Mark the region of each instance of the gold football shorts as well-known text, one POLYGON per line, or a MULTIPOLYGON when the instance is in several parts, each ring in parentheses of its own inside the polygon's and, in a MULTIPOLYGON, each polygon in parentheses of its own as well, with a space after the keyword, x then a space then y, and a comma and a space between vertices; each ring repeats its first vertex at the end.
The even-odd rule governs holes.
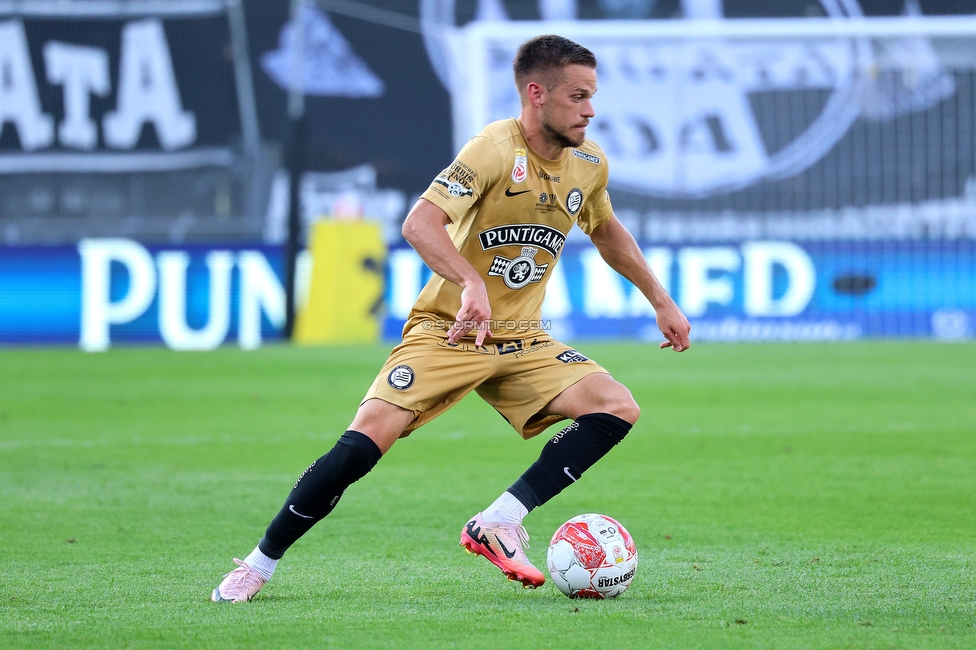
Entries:
POLYGON ((503 416, 523 438, 530 439, 564 417, 556 415, 541 416, 541 412, 551 400, 584 377, 594 373, 608 373, 600 365, 544 333, 521 340, 475 346, 473 341, 463 340, 456 345, 448 345, 442 329, 426 329, 422 322, 409 330, 390 356, 362 401, 377 398, 413 412, 415 417, 401 437, 432 420, 458 402, 473 389, 503 416))

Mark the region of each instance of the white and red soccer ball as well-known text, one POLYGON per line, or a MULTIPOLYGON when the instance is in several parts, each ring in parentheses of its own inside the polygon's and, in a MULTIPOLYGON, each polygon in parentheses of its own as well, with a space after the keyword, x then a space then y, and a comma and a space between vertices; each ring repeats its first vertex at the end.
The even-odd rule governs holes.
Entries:
POLYGON ((618 596, 627 589, 634 577, 638 562, 636 545, 627 530, 618 522, 609 516, 597 514, 583 514, 569 520, 556 531, 550 543, 547 555, 547 563, 552 581, 560 591, 571 598, 586 598, 603 599, 618 596))

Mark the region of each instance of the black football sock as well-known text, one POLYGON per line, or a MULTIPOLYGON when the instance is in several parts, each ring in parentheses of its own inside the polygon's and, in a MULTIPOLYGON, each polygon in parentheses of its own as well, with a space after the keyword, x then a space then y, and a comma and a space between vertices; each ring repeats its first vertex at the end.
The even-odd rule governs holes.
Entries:
POLYGON ((314 524, 328 515, 334 508, 345 489, 368 473, 381 458, 382 453, 375 443, 364 434, 351 430, 344 433, 329 452, 311 464, 299 478, 280 511, 270 524, 258 545, 262 553, 273 559, 280 559, 288 548, 311 528, 314 524))
POLYGON ((579 479, 583 473, 600 459, 625 437, 632 427, 630 423, 616 416, 605 413, 595 413, 581 416, 573 423, 554 436, 543 448, 539 458, 507 491, 517 498, 529 511, 545 503, 569 485, 579 479))

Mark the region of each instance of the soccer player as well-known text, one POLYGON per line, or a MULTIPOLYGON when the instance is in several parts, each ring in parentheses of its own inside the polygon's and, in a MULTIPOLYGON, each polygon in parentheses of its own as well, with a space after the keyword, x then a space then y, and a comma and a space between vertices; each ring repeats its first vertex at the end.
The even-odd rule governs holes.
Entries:
POLYGON ((466 144, 452 164, 439 174, 406 217, 402 234, 435 273, 422 291, 403 330, 403 337, 367 392, 351 424, 332 449, 305 469, 255 549, 213 590, 212 601, 249 601, 271 577, 278 560, 303 534, 332 511, 346 488, 369 472, 395 442, 441 414, 473 389, 498 411, 524 439, 537 435, 559 420, 574 420, 545 444, 538 459, 500 497, 462 526, 460 545, 494 563, 507 577, 534 588, 546 580, 524 553, 528 540, 522 518, 570 485, 626 436, 639 416, 639 408, 626 387, 615 381, 603 367, 544 332, 541 313, 545 287, 571 228, 577 223, 610 266, 631 281, 651 303, 665 340, 659 346, 680 352, 689 348, 689 323, 650 270, 636 242, 614 215, 607 191, 608 167, 604 151, 584 137, 597 87, 596 59, 589 50, 563 37, 547 35, 523 43, 514 59, 514 74, 521 100, 520 117, 493 122, 466 144))

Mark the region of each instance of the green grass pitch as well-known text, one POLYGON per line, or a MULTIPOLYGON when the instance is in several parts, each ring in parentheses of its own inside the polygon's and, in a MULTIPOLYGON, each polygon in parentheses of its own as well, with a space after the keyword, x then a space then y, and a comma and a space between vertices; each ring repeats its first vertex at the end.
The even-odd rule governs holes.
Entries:
POLYGON ((0 350, 0 647, 7 648, 384 648, 976 648, 976 345, 879 342, 831 345, 698 345, 681 355, 635 344, 579 344, 631 388, 644 413, 627 440, 568 490, 527 518, 531 559, 542 568, 548 539, 561 522, 581 512, 605 512, 625 523, 639 545, 640 565, 631 590, 612 602, 570 601, 549 585, 527 591, 457 545, 462 524, 506 488, 536 456, 546 436, 525 442, 475 396, 397 445, 370 475, 349 489, 334 514, 294 546, 271 581, 252 604, 216 605, 207 601, 214 585, 257 541, 299 473, 341 434, 389 348, 380 346, 309 349, 275 345, 252 353, 228 348, 202 355, 132 347, 93 356, 67 349, 0 350))

